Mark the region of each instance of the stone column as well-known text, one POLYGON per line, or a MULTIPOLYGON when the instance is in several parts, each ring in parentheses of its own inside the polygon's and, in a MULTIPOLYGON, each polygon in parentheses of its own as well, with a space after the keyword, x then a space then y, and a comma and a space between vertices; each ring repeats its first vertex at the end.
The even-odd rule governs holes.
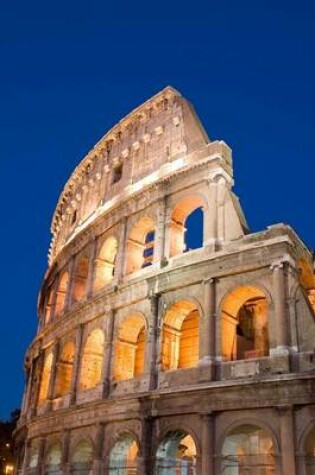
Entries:
POLYGON ((114 279, 118 281, 119 282, 123 276, 124 272, 124 268, 126 251, 127 239, 126 241, 127 227, 127 218, 125 215, 121 220, 119 236, 119 245, 116 262, 114 275, 114 279))
POLYGON ((104 426, 102 423, 98 423, 96 427, 96 431, 95 446, 94 458, 92 467, 92 471, 93 475, 101 475, 103 470, 102 471, 103 465, 102 456, 103 452, 104 436, 104 426))
POLYGON ((87 284, 87 298, 89 298, 92 296, 93 292, 94 273, 95 269, 95 263, 97 247, 97 241, 95 238, 93 242, 90 246, 89 263, 88 273, 87 284))
POLYGON ((107 398, 110 392, 111 374, 112 358, 113 352, 114 324, 115 314, 114 310, 110 310, 106 316, 106 338, 104 351, 102 373, 102 394, 103 398, 107 398))
POLYGON ((75 258, 76 257, 72 256, 69 265, 69 270, 68 268, 69 278, 66 293, 65 299, 64 310, 65 311, 69 308, 71 304, 72 294, 73 284, 73 280, 75 264, 75 258))
POLYGON ((23 475, 28 473, 28 470, 31 452, 31 440, 29 439, 28 438, 25 442, 25 446, 23 462, 22 467, 22 473, 23 475))
POLYGON ((278 412, 280 420, 281 451, 282 469, 282 474, 286 475, 288 474, 293 475, 297 474, 296 469, 295 446, 294 433, 294 418, 293 407, 289 405, 276 407, 278 412))
POLYGON ((76 334, 76 344, 75 355, 73 365, 73 369, 71 382, 70 389, 70 405, 74 405, 76 401, 77 386, 79 377, 80 360, 81 356, 82 349, 83 327, 84 329, 83 324, 81 324, 77 327, 76 334))
POLYGON ((51 411, 52 401, 54 398, 55 384, 57 372, 57 368, 58 366, 57 364, 59 355, 60 341, 57 339, 54 346, 53 351, 52 363, 49 382, 47 397, 47 405, 46 409, 51 411))
POLYGON ((285 287, 284 262, 277 262, 271 265, 273 285, 274 295, 274 310, 275 318, 276 330, 277 352, 287 354, 288 346, 287 324, 286 317, 285 294, 285 287))
POLYGON ((215 469, 214 464, 215 456, 214 452, 215 442, 215 421, 213 413, 210 413, 202 415, 202 439, 201 468, 202 466, 201 475, 215 475, 215 469))
POLYGON ((157 343, 158 329, 159 307, 159 300, 160 294, 153 294, 150 296, 151 312, 148 331, 148 336, 146 360, 146 371, 148 375, 149 383, 149 389, 152 390, 157 387, 157 360, 158 354, 157 343))
POLYGON ((165 230, 166 208, 166 198, 164 197, 158 201, 158 206, 157 229, 155 239, 154 257, 154 261, 159 261, 161 267, 163 267, 165 259, 165 230))
POLYGON ((62 453, 61 468, 63 475, 67 475, 71 473, 71 464, 69 459, 70 439, 70 430, 65 430, 62 435, 62 453))
POLYGON ((38 474, 40 475, 44 475, 45 473, 45 444, 45 438, 43 437, 41 437, 39 442, 38 457, 38 474))
POLYGON ((215 346, 216 340, 216 312, 215 314, 216 306, 215 281, 214 279, 210 279, 203 282, 204 294, 204 319, 203 324, 200 325, 200 352, 199 357, 200 359, 198 365, 201 371, 201 379, 215 379, 215 360, 216 350, 215 346))
POLYGON ((141 417, 141 451, 138 457, 138 461, 137 474, 140 475, 152 475, 153 473, 152 447, 152 420, 151 416, 141 417))

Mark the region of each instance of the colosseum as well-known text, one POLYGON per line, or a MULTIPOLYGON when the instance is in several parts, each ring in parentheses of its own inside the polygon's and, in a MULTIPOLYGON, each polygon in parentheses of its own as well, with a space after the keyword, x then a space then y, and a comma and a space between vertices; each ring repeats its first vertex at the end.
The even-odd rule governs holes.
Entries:
POLYGON ((315 475, 315 285, 313 255, 290 226, 279 223, 257 233, 250 233, 238 199, 233 191, 233 169, 231 149, 224 141, 209 139, 190 103, 171 87, 167 87, 121 120, 91 150, 74 171, 62 192, 52 219, 48 268, 38 298, 38 332, 28 350, 25 361, 26 385, 20 420, 15 435, 17 458, 15 474, 180 475, 315 475))

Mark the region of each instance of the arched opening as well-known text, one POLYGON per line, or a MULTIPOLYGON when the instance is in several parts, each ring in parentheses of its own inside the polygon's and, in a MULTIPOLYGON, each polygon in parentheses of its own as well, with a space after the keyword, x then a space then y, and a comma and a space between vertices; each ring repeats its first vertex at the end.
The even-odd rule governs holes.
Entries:
POLYGON ((129 434, 125 434, 117 441, 113 447, 110 452, 109 459, 109 475, 136 475, 137 473, 138 456, 139 448, 137 442, 133 436, 129 434))
POLYGON ((162 367, 164 371, 171 370, 175 370, 179 368, 188 368, 196 366, 199 358, 199 312, 196 305, 192 302, 183 300, 175 303, 168 309, 165 315, 163 325, 162 356, 162 367))
POLYGON ((50 380, 52 364, 53 356, 51 351, 50 353, 46 355, 43 367, 41 378, 39 394, 38 401, 39 403, 46 400, 48 395, 49 384, 50 380))
POLYGON ((204 202, 200 196, 189 196, 179 202, 174 209, 171 216, 170 229, 170 257, 172 257, 187 251, 199 248, 203 246, 204 208, 204 202))
POLYGON ((221 340, 222 356, 226 361, 247 359, 268 356, 269 352, 268 311, 267 299, 263 291, 258 288, 250 286, 244 286, 232 291, 224 300, 221 309, 221 340))
POLYGON ((116 237, 111 236, 107 238, 101 247, 97 258, 95 262, 94 290, 98 291, 104 287, 108 283, 113 279, 115 268, 115 263, 117 252, 118 247, 118 243, 116 237))
POLYGON ((45 324, 49 323, 51 319, 52 312, 52 308, 53 292, 52 287, 49 287, 47 293, 47 295, 45 301, 45 324))
POLYGON ((28 474, 33 475, 37 474, 39 461, 39 449, 37 444, 33 444, 33 442, 31 446, 31 451, 28 464, 28 474))
POLYGON ((95 329, 90 333, 84 346, 82 358, 80 378, 80 389, 82 390, 89 389, 94 387, 101 381, 102 365, 104 349, 104 335, 103 331, 99 329, 95 329))
POLYGON ((68 272, 65 271, 61 276, 58 287, 56 295, 55 318, 56 317, 57 317, 63 312, 65 304, 66 294, 68 286, 69 276, 68 272))
POLYGON ((75 345, 71 342, 67 342, 63 347, 58 361, 56 378, 55 387, 55 397, 61 397, 69 393, 70 391, 72 376, 74 359, 75 351, 75 345))
POLYGON ((61 450, 60 445, 57 443, 50 447, 45 458, 45 475, 56 475, 60 473, 61 465, 61 450))
POLYGON ((87 285, 88 273, 89 263, 89 259, 87 255, 82 255, 77 257, 74 272, 73 278, 72 297, 72 302, 79 302, 83 300, 86 296, 87 285))
POLYGON ((242 425, 233 430, 224 440, 222 447, 220 473, 223 475, 274 475, 275 471, 275 465, 274 448, 272 439, 266 431, 258 427, 251 425, 242 425))
POLYGON ((177 431, 170 431, 159 445, 156 456, 156 468, 155 475, 196 475, 196 446, 192 437, 186 432, 182 430, 177 431))
POLYGON ((71 475, 89 475, 92 466, 93 456, 93 448, 91 442, 87 440, 81 440, 76 446, 71 459, 71 475))
POLYGON ((313 271, 312 264, 304 259, 300 259, 298 263, 299 277, 300 283, 305 291, 308 298, 310 304, 315 314, 315 276, 313 271))
POLYGON ((305 455, 305 461, 306 475, 315 475, 315 428, 313 428, 309 434, 306 440, 304 449, 305 455))
POLYGON ((148 217, 142 217, 132 229, 126 244, 126 273, 128 274, 149 266, 152 265, 154 257, 154 251, 155 229, 154 223, 152 219, 148 217))
POLYGON ((143 316, 138 314, 127 317, 121 324, 119 328, 118 337, 116 344, 115 351, 114 379, 118 381, 130 379, 140 376, 144 370, 144 360, 146 336, 145 325, 145 320, 143 316))

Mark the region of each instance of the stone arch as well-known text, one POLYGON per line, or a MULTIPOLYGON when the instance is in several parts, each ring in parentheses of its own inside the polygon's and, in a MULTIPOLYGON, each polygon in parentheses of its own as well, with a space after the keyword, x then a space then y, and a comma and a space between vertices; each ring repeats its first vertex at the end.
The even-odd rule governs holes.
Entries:
POLYGON ((268 294, 260 287, 250 284, 237 287, 227 293, 222 300, 220 305, 221 325, 221 352, 222 356, 225 361, 246 359, 268 356, 269 352, 269 315, 268 294))
POLYGON ((71 384, 72 378, 73 368, 75 353, 75 345, 73 341, 67 341, 62 347, 58 361, 56 377, 55 386, 55 397, 61 397, 69 393, 71 388, 71 384))
POLYGON ((52 313, 53 292, 53 287, 51 286, 49 286, 47 290, 47 293, 45 297, 44 314, 45 325, 46 324, 47 324, 51 321, 52 313))
POLYGON ((199 309, 196 303, 190 299, 181 299, 171 304, 166 311, 163 320, 163 330, 161 356, 162 368, 165 371, 196 366, 199 359, 199 335, 200 313, 199 309))
POLYGON ((300 443, 300 448, 299 452, 304 455, 304 461, 305 475, 313 475, 315 472, 315 420, 312 420, 304 431, 301 438, 300 443))
POLYGON ((94 286, 94 291, 98 291, 101 289, 113 279, 115 270, 115 265, 118 247, 118 241, 115 236, 111 235, 105 239, 103 243, 100 248, 98 255, 95 261, 94 286))
POLYGON ((114 374, 114 380, 118 381, 130 379, 140 376, 144 370, 145 351, 146 339, 146 320, 142 313, 137 313, 125 317, 119 325, 117 339, 115 345, 114 374))
MULTIPOLYGON (((199 241, 203 244, 204 226, 204 210, 207 206, 206 200, 202 195, 194 193, 183 197, 174 207, 171 214, 170 227, 170 243, 169 254, 171 258, 188 250, 186 245, 185 236, 187 230, 185 225, 189 216, 197 210, 202 210, 203 227, 199 241)), ((196 247, 202 247, 201 245, 196 247)))
POLYGON ((156 453, 156 462, 155 471, 156 475, 192 475, 196 473, 197 461, 197 446, 195 440, 190 431, 185 430, 182 428, 172 429, 168 429, 158 445, 156 453))
POLYGON ((45 475, 54 475, 60 473, 61 464, 62 456, 61 444, 58 442, 53 442, 48 448, 46 453, 45 456, 45 475))
POLYGON ((71 454, 71 474, 80 475, 89 475, 92 466, 93 460, 94 448, 92 443, 89 438, 83 438, 77 441, 71 454))
POLYGON ((133 475, 137 472, 138 460, 138 456, 140 451, 140 447, 138 439, 132 432, 128 431, 124 431, 119 434, 115 439, 110 449, 108 457, 109 464, 108 469, 108 475, 133 475))
POLYGON ((56 293, 55 315, 55 317, 57 317, 64 311, 67 291, 69 282, 69 275, 68 271, 63 271, 61 275, 59 280, 59 284, 56 293))
POLYGON ((50 381, 53 358, 53 356, 52 351, 49 351, 45 356, 45 358, 42 372, 39 392, 38 401, 40 403, 46 400, 48 395, 49 385, 50 381))
POLYGON ((32 475, 37 473, 39 464, 39 449, 38 440, 32 440, 31 445, 30 451, 30 455, 28 461, 28 473, 32 475))
POLYGON ((101 382, 102 366, 104 350, 104 331, 98 328, 90 332, 87 338, 83 349, 81 365, 80 377, 80 381, 79 390, 91 389, 101 382))
POLYGON ((149 216, 145 216, 133 225, 126 243, 126 273, 129 274, 147 266, 152 264, 154 256, 154 245, 156 230, 156 225, 154 220, 149 216))
POLYGON ((262 473, 276 473, 277 466, 276 461, 276 456, 278 452, 278 443, 270 427, 266 424, 251 419, 235 422, 229 427, 221 438, 219 443, 218 458, 217 456, 218 465, 217 469, 218 473, 224 475, 230 473, 241 474, 249 473, 252 475, 259 475, 262 473))
POLYGON ((77 256, 76 258, 73 275, 72 290, 72 302, 79 302, 83 300, 86 296, 89 265, 89 258, 88 254, 84 252, 77 256))

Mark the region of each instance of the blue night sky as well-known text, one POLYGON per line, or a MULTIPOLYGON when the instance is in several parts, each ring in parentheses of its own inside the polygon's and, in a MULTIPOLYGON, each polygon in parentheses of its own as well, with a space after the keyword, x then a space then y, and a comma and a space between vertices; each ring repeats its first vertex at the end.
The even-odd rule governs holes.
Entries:
POLYGON ((227 1, 165 2, 59 2, 52 2, 5 2, 2 7, 0 26, 1 182, 0 195, 2 206, 1 246, 2 252, 1 279, 1 330, 0 357, 2 390, 0 394, 0 418, 6 418, 11 410, 20 405, 24 380, 22 367, 25 350, 36 332, 36 305, 38 289, 46 267, 50 221, 60 192, 73 169, 104 132, 132 109, 170 83, 192 102, 212 139, 224 139, 234 150, 235 185, 252 232, 278 222, 290 223, 310 247, 315 246, 313 196, 314 192, 315 72, 315 7, 312 1, 227 1))

